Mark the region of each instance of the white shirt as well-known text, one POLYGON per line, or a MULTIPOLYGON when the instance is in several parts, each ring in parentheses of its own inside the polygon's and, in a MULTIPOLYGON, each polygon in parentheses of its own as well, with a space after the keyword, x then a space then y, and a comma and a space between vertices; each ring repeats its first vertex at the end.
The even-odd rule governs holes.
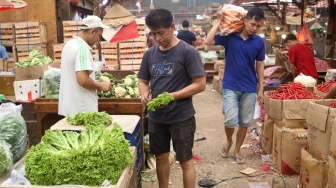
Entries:
POLYGON ((65 116, 69 115, 74 116, 79 112, 83 112, 98 111, 98 98, 96 90, 89 90, 79 85, 77 81, 76 72, 81 71, 88 70, 90 73, 90 78, 95 80, 95 73, 93 70, 93 60, 91 52, 92 48, 82 39, 79 37, 74 36, 74 38, 67 42, 64 47, 62 51, 61 66, 61 75, 60 88, 58 108, 58 114, 65 116))

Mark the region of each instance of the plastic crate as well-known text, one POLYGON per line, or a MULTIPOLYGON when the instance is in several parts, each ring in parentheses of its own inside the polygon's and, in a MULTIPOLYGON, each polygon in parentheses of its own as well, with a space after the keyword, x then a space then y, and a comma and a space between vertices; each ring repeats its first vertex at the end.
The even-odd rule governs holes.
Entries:
POLYGON ((141 137, 140 126, 140 121, 139 121, 136 126, 132 134, 128 133, 125 132, 124 135, 126 139, 130 141, 130 145, 136 147, 137 153, 136 165, 137 173, 139 173, 141 169, 142 160, 142 145, 140 135, 141 137))

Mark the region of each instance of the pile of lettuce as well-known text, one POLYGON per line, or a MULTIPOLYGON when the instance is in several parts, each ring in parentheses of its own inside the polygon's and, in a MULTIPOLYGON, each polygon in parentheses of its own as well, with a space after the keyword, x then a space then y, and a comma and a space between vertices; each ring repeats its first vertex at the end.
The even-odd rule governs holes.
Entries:
POLYGON ((79 185, 100 186, 106 179, 112 184, 116 184, 124 169, 128 167, 132 163, 133 159, 129 141, 125 139, 124 135, 120 126, 115 123, 112 129, 108 130, 105 126, 87 126, 85 130, 79 133, 70 131, 65 131, 57 130, 55 131, 47 130, 40 143, 30 149, 25 157, 25 170, 27 177, 33 185, 53 185, 70 184, 79 185))
POLYGON ((66 117, 66 121, 71 125, 82 125, 86 126, 90 125, 95 126, 103 125, 108 126, 112 123, 112 117, 107 113, 103 111, 104 112, 80 112, 78 113, 74 116, 68 116, 66 117))

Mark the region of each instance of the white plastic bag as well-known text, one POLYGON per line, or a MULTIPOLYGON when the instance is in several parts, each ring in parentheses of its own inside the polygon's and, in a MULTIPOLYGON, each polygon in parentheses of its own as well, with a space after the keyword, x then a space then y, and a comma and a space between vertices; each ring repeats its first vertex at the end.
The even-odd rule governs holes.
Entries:
POLYGON ((4 103, 0 105, 0 140, 4 140, 6 142, 11 145, 10 151, 12 152, 13 156, 14 162, 17 162, 23 155, 26 149, 27 143, 27 130, 25 122, 21 114, 22 109, 22 105, 19 105, 19 107, 12 103, 4 103))
POLYGON ((44 95, 45 93, 45 98, 58 98, 59 95, 60 83, 61 70, 57 68, 54 68, 49 66, 48 69, 49 70, 44 71, 43 85, 44 95))
POLYGON ((294 80, 294 82, 300 83, 305 86, 308 87, 314 87, 316 84, 316 79, 312 78, 314 77, 308 76, 307 76, 301 73, 301 74, 297 76, 294 80))

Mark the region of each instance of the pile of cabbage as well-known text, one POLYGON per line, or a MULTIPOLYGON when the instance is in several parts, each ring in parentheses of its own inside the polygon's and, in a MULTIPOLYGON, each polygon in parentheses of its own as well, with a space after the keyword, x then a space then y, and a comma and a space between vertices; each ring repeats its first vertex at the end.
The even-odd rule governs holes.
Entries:
POLYGON ((27 60, 21 61, 16 63, 17 68, 23 68, 35 66, 40 66, 49 64, 53 62, 51 58, 48 56, 44 56, 42 53, 42 51, 35 49, 36 50, 32 50, 29 54, 29 58, 27 60))

